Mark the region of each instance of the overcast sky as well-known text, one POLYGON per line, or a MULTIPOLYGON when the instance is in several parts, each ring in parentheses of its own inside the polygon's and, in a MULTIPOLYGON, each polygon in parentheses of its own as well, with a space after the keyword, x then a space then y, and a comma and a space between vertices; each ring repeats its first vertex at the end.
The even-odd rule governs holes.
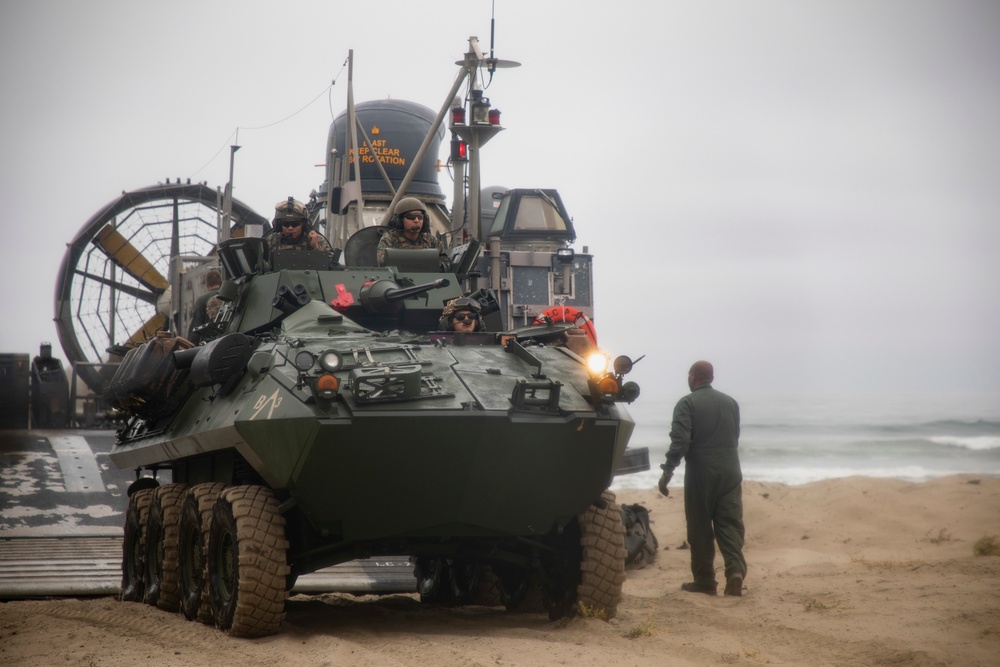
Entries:
MULTIPOLYGON (((700 357, 715 362, 718 388, 749 391, 1000 392, 1000 4, 994 0, 865 0, 583 3, 496 0, 496 55, 523 65, 499 72, 488 94, 507 128, 484 149, 484 185, 558 188, 577 226, 578 242, 595 255, 596 322, 601 344, 612 354, 648 355, 635 371, 645 390, 681 395, 687 366, 700 357)), ((440 108, 471 34, 489 48, 491 3, 485 0, 328 2, 192 2, 6 0, 0 4, 0 189, 6 242, 0 252, 3 310, 0 352, 34 353, 47 340, 64 359, 51 319, 55 279, 66 245, 99 208, 126 191, 180 176, 219 187, 228 179, 228 146, 239 138, 234 195, 266 216, 289 193, 303 199, 323 181, 322 162, 329 122, 346 107, 347 50, 355 49, 355 100, 401 98, 440 108)))

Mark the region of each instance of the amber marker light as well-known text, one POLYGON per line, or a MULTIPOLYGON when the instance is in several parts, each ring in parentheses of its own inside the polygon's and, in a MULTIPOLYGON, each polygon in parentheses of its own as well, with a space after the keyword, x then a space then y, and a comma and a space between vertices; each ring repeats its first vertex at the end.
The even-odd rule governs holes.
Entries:
POLYGON ((598 389, 601 394, 617 394, 619 390, 619 384, 615 377, 609 375, 600 379, 598 383, 598 389))
POLYGON ((322 398, 331 399, 335 396, 339 388, 339 380, 332 374, 326 373, 321 375, 316 379, 315 388, 317 395, 322 398))

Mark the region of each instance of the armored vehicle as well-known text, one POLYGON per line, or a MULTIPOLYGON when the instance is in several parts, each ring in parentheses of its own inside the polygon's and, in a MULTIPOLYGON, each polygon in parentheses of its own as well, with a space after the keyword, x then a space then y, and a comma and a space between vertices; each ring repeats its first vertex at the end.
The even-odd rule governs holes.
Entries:
MULTIPOLYGON (((235 636, 259 636, 275 632, 282 621, 285 597, 296 577, 339 562, 372 555, 411 555, 422 600, 504 604, 511 608, 538 600, 556 618, 585 606, 613 617, 624 577, 624 527, 609 487, 634 425, 620 403, 636 398, 639 387, 622 379, 632 362, 621 356, 610 371, 605 358, 588 370, 587 361, 562 345, 547 345, 566 325, 534 326, 519 332, 437 332, 442 307, 462 295, 457 274, 436 273, 436 257, 423 271, 384 267, 332 267, 323 252, 271 251, 263 238, 238 238, 222 243, 219 254, 227 279, 218 293, 224 303, 201 346, 166 332, 127 353, 109 389, 109 399, 131 416, 110 456, 118 467, 172 471, 172 481, 163 485, 143 476, 130 489, 123 559, 123 596, 213 622, 235 636)), ((500 307, 487 289, 466 297, 478 301, 487 321, 500 307)))

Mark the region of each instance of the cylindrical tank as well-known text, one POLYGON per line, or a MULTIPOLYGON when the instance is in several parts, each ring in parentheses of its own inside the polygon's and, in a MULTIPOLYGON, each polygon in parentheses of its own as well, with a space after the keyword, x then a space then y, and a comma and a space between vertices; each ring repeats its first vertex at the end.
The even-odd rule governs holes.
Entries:
MULTIPOLYGON (((365 143, 363 135, 358 132, 361 184, 364 193, 388 193, 385 182, 376 165, 376 160, 380 162, 395 187, 399 185, 413 161, 425 136, 429 133, 436 116, 435 112, 425 106, 409 101, 387 99, 356 104, 356 115, 372 143, 373 153, 365 143)), ((407 191, 408 196, 427 196, 443 200, 444 196, 439 184, 437 166, 444 130, 443 126, 438 128, 418 169, 407 191)), ((331 159, 333 148, 337 151, 336 156, 353 158, 347 151, 348 116, 346 111, 338 116, 330 126, 327 145, 327 160, 331 159)), ((349 167, 346 159, 343 169, 349 167)))

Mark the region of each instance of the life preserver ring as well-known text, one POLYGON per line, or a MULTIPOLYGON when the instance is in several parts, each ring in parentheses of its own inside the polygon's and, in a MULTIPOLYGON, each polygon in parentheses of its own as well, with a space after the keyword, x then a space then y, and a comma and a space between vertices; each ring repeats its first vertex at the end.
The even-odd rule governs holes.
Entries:
POLYGON ((533 324, 543 324, 547 322, 565 322, 574 324, 583 330, 594 346, 597 346, 597 341, 596 330, 592 321, 585 313, 575 308, 568 306, 553 306, 544 311, 534 319, 533 324))

